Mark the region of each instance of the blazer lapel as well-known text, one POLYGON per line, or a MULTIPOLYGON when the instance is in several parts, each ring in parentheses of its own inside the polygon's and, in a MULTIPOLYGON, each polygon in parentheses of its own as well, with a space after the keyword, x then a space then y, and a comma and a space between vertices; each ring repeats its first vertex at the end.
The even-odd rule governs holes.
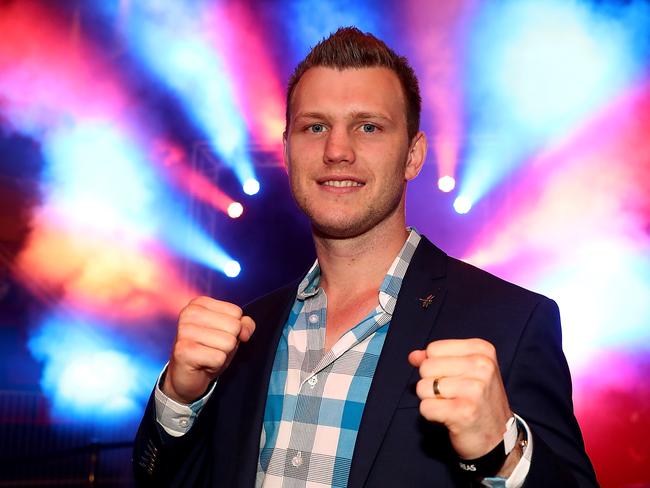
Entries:
POLYGON ((366 480, 395 410, 414 370, 406 358, 412 350, 424 348, 430 338, 433 326, 444 297, 445 290, 443 286, 446 263, 446 255, 423 236, 409 266, 399 293, 396 306, 368 396, 358 433, 348 482, 349 486, 363 486, 366 480))
POLYGON ((248 409, 247 414, 250 418, 251 432, 245 439, 240 460, 243 465, 239 471, 239 479, 236 486, 247 487, 254 486, 257 469, 261 434, 270 378, 277 348, 286 321, 295 299, 299 280, 277 292, 270 304, 257 312, 262 312, 265 326, 262 330, 257 331, 256 344, 250 355, 253 359, 252 363, 247 367, 250 375, 259 377, 259 381, 250 383, 254 385, 250 391, 246 393, 247 400, 238 407, 248 409))

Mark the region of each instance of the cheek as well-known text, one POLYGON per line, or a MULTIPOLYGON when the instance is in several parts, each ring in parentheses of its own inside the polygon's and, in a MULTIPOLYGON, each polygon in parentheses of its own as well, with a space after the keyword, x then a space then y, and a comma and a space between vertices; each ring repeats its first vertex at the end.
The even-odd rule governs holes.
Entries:
POLYGON ((294 174, 298 177, 302 177, 306 173, 318 163, 318 149, 313 145, 301 144, 299 145, 294 145, 288 154, 289 167, 288 169, 290 174, 294 174))
POLYGON ((403 182, 405 178, 406 162, 403 154, 395 152, 389 154, 385 153, 383 156, 383 163, 381 167, 381 173, 385 181, 385 185, 392 185, 403 182))

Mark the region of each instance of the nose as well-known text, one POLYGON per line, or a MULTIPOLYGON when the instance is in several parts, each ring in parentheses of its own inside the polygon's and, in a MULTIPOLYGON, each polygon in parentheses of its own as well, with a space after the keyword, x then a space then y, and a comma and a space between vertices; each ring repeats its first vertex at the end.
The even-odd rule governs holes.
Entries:
POLYGON ((324 150, 324 154, 323 156, 325 164, 331 165, 336 164, 350 164, 354 162, 355 158, 355 154, 351 138, 346 129, 341 127, 333 127, 328 134, 324 150))

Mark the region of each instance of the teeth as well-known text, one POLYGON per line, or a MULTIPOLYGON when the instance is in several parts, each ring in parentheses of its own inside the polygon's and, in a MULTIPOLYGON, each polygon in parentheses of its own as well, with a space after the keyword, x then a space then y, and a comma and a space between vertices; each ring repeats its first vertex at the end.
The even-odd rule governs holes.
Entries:
POLYGON ((343 187, 358 187, 362 186, 362 184, 358 182, 350 180, 342 180, 344 181, 336 180, 329 180, 322 183, 324 186, 343 187))

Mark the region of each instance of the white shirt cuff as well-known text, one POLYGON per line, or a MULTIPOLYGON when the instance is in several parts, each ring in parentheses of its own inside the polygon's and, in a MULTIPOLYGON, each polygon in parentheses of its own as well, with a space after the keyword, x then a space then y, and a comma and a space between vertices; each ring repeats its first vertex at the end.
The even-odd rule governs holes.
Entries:
POLYGON ((168 434, 175 437, 181 437, 189 431, 201 410, 212 394, 216 385, 216 381, 214 381, 211 387, 205 395, 196 401, 188 405, 179 403, 164 394, 160 388, 160 381, 167 369, 167 364, 166 364, 157 380, 154 393, 156 417, 157 421, 168 434))
POLYGON ((523 426, 526 431, 526 436, 527 442, 520 459, 510 476, 506 479, 497 477, 486 478, 480 483, 484 486, 495 488, 521 488, 525 481, 529 471, 533 452, 533 438, 529 427, 525 421, 518 415, 514 414, 519 427, 523 426))

